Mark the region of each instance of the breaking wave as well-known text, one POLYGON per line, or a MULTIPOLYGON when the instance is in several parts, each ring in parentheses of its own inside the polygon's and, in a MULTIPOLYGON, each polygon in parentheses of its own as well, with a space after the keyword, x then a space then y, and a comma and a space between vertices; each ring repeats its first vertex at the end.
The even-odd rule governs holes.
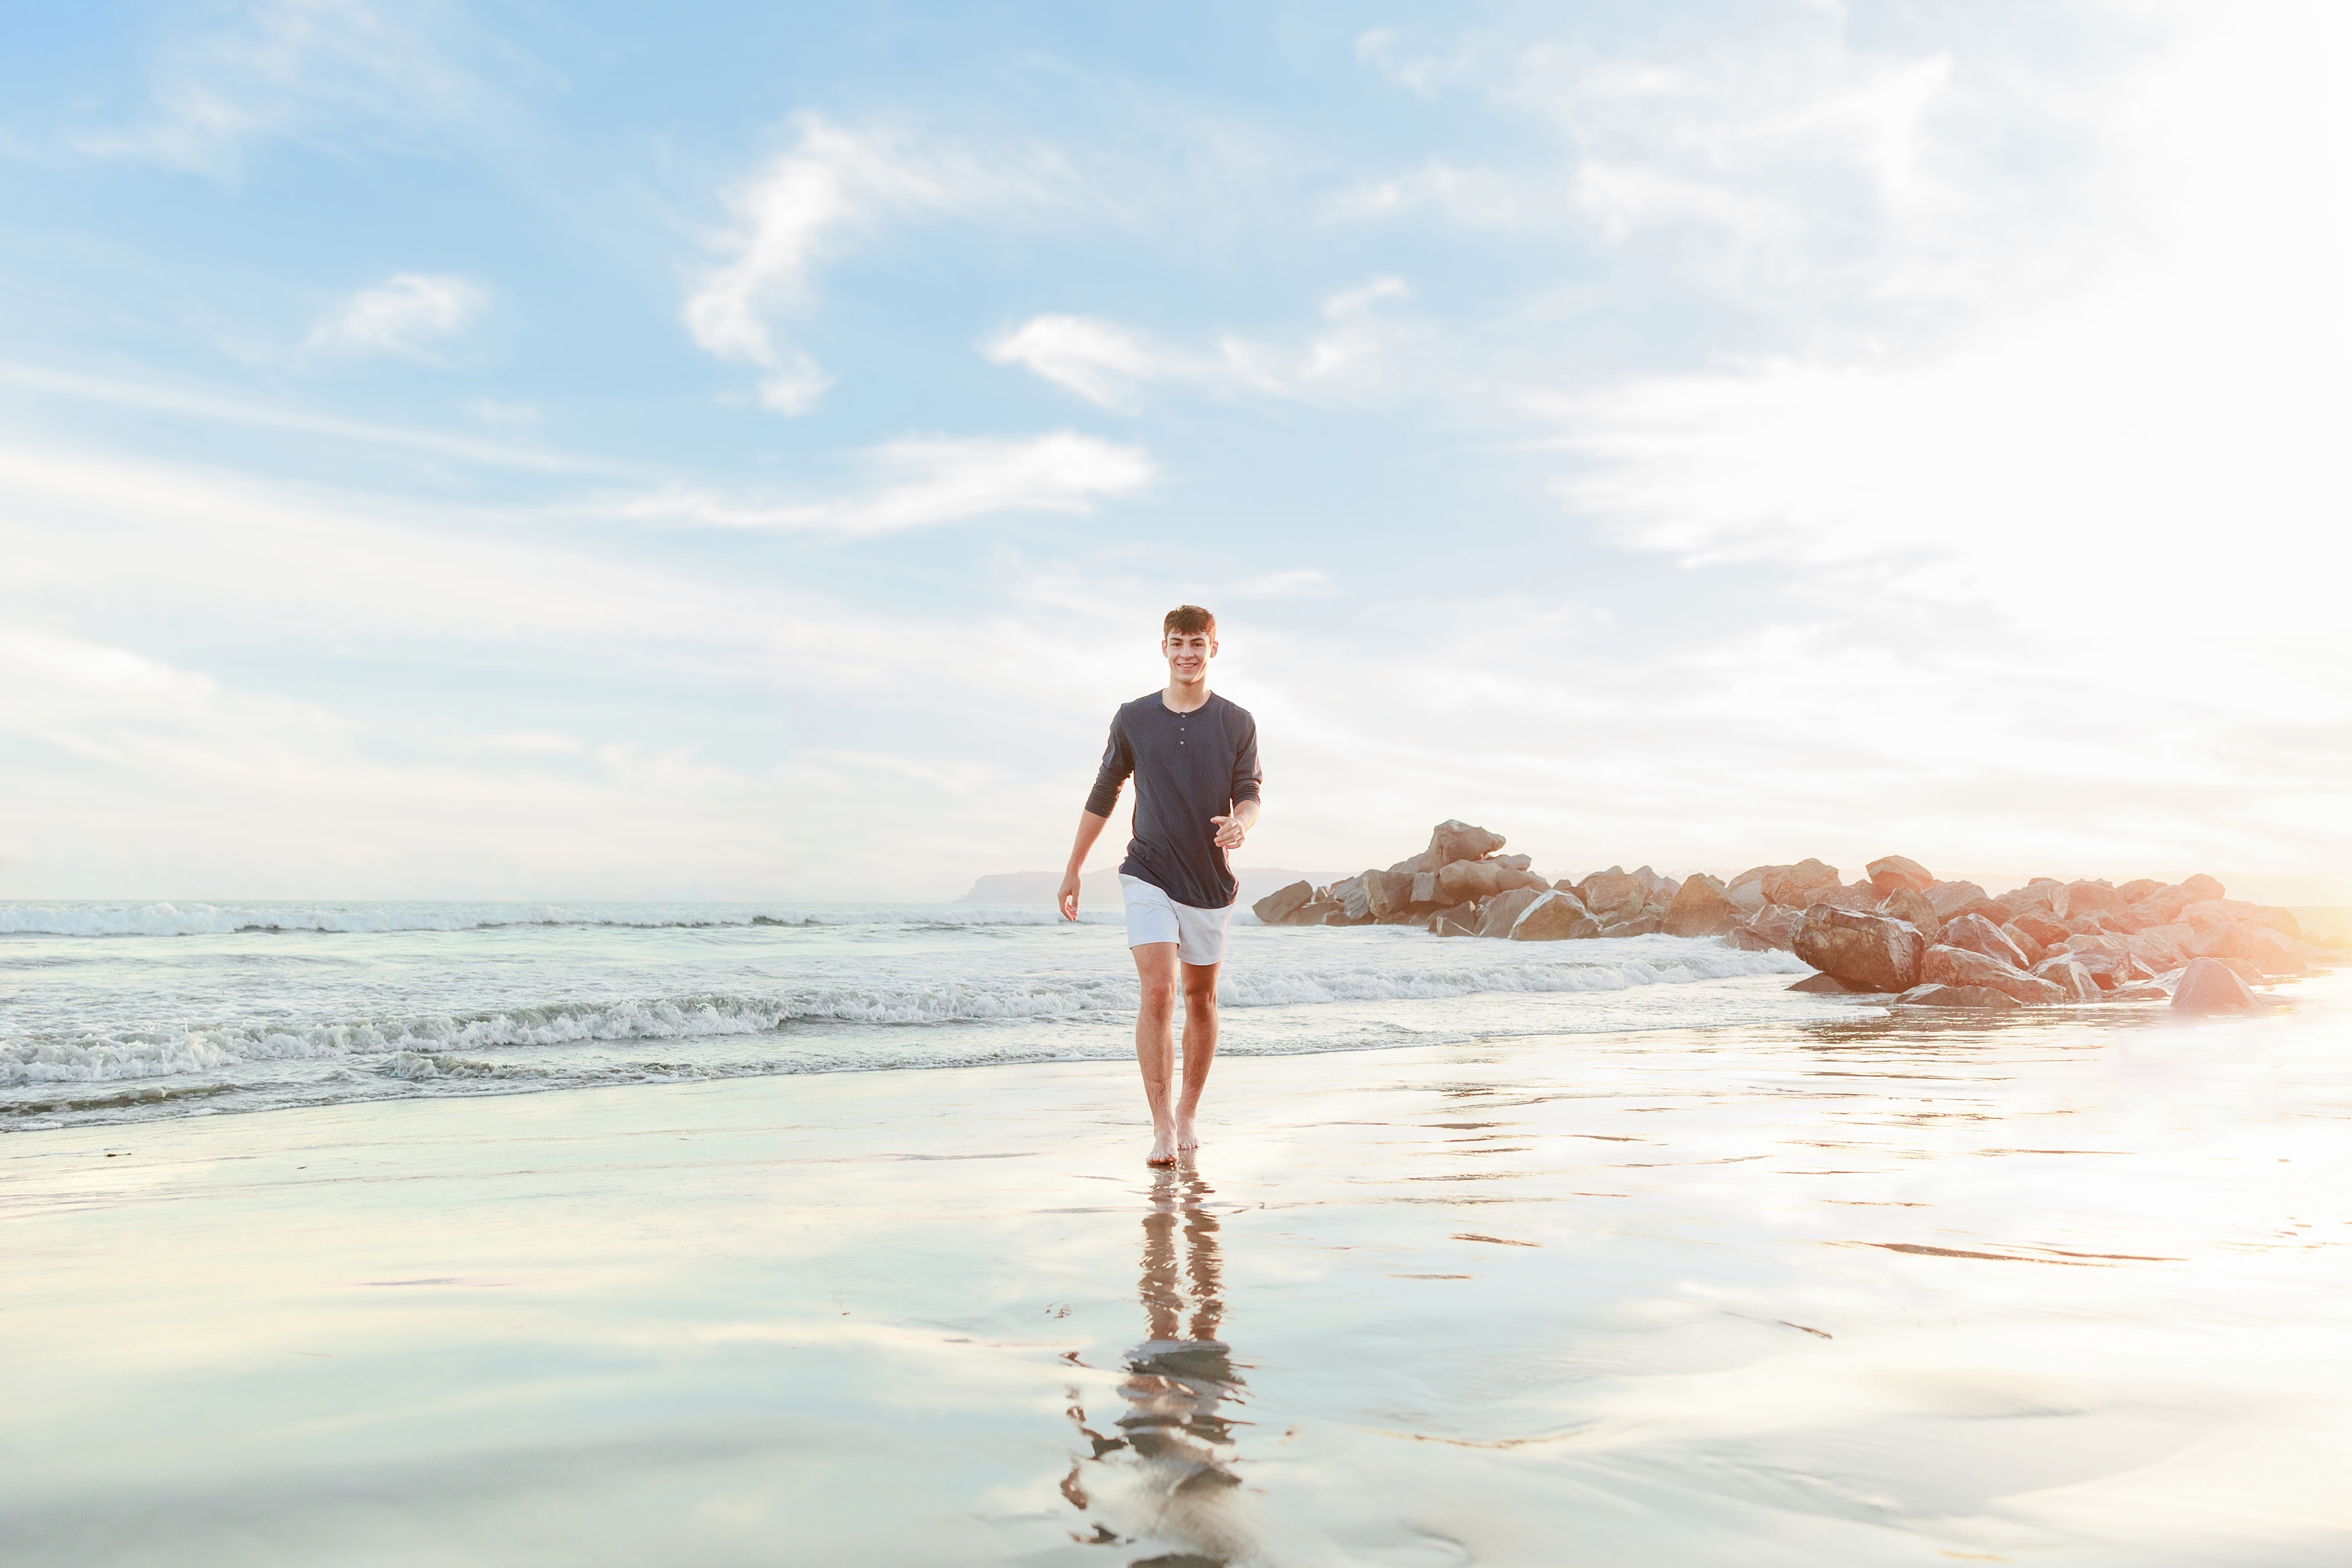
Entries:
MULTIPOLYGON (((111 1029, 21 1038, 0 1045, 0 1086, 116 1082, 221 1072, 257 1063, 337 1060, 404 1078, 534 1076, 527 1058, 488 1066, 468 1053, 641 1041, 678 1041, 772 1034, 811 1024, 903 1026, 1064 1018, 1133 1010, 1138 997, 1132 975, 1107 967, 1101 973, 1052 973, 967 979, 890 979, 810 984, 750 992, 500 1007, 476 1012, 305 1025, 240 1023, 210 1027, 111 1029)), ((1249 1008, 1458 997, 1483 993, 1600 992, 1803 970, 1789 954, 1738 952, 1711 941, 1651 937, 1528 946, 1509 943, 1314 944, 1320 951, 1255 956, 1251 965, 1228 972, 1219 992, 1223 1006, 1249 1008)))

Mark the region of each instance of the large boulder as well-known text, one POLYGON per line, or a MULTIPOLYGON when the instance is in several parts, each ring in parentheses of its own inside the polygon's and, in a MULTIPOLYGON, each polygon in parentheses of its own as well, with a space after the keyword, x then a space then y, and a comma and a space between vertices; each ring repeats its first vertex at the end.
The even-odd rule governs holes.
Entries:
POLYGON ((1878 906, 1877 912, 1906 921, 1925 933, 1937 930, 1942 922, 1923 893, 1905 885, 1888 894, 1878 906))
POLYGON ((2037 963, 2047 954, 2047 947, 2013 923, 2000 926, 2001 933, 2017 946, 2030 963, 2037 963))
POLYGON ((1588 910, 1605 925, 1635 918, 1647 902, 1648 889, 1638 879, 1614 866, 1607 870, 1591 873, 1574 890, 1588 910))
POLYGON ((1941 919, 1946 923, 1965 916, 1974 915, 1987 919, 1997 927, 2013 920, 2016 911, 1998 900, 1976 898, 1956 908, 1941 911, 1941 919))
POLYGON ((1802 911, 1778 906, 1767 905, 1757 912, 1743 927, 1736 928, 1736 931, 1752 935, 1767 947, 1793 952, 1795 937, 1803 919, 1802 911))
POLYGON ((1750 952, 1787 950, 1787 943, 1778 943, 1747 924, 1735 926, 1724 935, 1725 942, 1734 950, 1750 952))
POLYGON ((1412 900, 1414 878, 1412 873, 1375 870, 1369 870, 1361 874, 1370 909, 1377 918, 1384 919, 1407 912, 1412 900))
POLYGON ((1970 902, 1987 898, 1986 890, 1977 884, 1968 881, 1940 881, 1923 890, 1940 919, 1948 919, 1970 902))
POLYGON ((1918 963, 1917 977, 1919 983, 1957 986, 1984 986, 2002 992, 2023 1004, 2047 1004, 2065 999, 2059 985, 2028 973, 2010 964, 1967 949, 1939 943, 1927 948, 1918 963))
POLYGON ((1527 889, 1514 889, 1496 895, 1482 906, 1476 931, 1481 937, 1501 938, 1509 934, 1516 921, 1521 912, 1539 898, 1557 895, 1527 889))
POLYGON ((1821 972, 1817 972, 1785 987, 1788 991, 1804 994, 1851 994, 1851 988, 1832 975, 1821 972))
POLYGON ((2003 932, 2000 927, 1981 914, 1967 913, 1945 922, 1937 939, 1944 944, 1968 949, 2000 962, 2021 971, 2030 970, 2032 964, 2027 954, 2003 932))
POLYGON ((1501 849, 1507 842, 1505 837, 1455 819, 1449 819, 1433 827, 1426 854, 1433 858, 1429 869, 1438 869, 1455 861, 1478 860, 1501 849))
POLYGON ((2114 911, 2123 907, 2126 902, 2113 885, 2103 880, 2084 879, 2068 883, 2054 910, 2063 918, 2070 918, 2095 911, 2114 911))
POLYGON ((2038 963, 2031 972, 2033 975, 2061 987, 2066 994, 2063 999, 2074 1002, 2095 1002, 2102 998, 2103 993, 2086 968, 2070 954, 2063 952, 2038 963))
MULTIPOLYGON (((2030 911, 2022 911, 2014 915, 2012 924, 2045 948, 2062 946, 2071 933, 2065 925, 2042 914, 2030 911)), ((2014 909, 2006 897, 2000 902, 2014 909)))
POLYGON ((1313 900, 1314 889, 1311 883, 1303 879, 1276 890, 1252 904, 1252 910, 1262 922, 1270 925, 1280 925, 1313 900))
POLYGON ((1799 958, 1854 989, 1879 992, 1900 992, 1917 983, 1924 941, 1919 931, 1906 923, 1874 914, 1819 904, 1805 912, 1793 935, 1793 950, 1799 958))
POLYGON ((1690 937, 1715 935, 1729 930, 1738 918, 1736 910, 1726 897, 1721 881, 1704 873, 1695 873, 1681 883, 1662 920, 1660 929, 1671 936, 1690 937))
POLYGON ((2289 910, 2240 900, 2205 900, 2185 905, 2179 918, 2191 925, 2201 926, 2228 922, 2264 925, 2287 936, 2298 938, 2302 935, 2300 924, 2289 910))
POLYGON ((1601 927, 1572 894, 1549 889, 1532 898, 1509 928, 1507 935, 1516 941, 1542 941, 1595 937, 1601 934, 1601 927))
POLYGON ((2047 915, 2063 891, 2064 884, 2053 878, 2034 878, 2022 887, 1999 894, 1999 900, 2019 913, 2030 910, 2047 915))
POLYGON ((1505 875, 1515 875, 1488 860, 1456 860, 1444 865, 1436 874, 1439 901, 1449 904, 1468 901, 1490 897, 1503 890, 1505 875))
POLYGON ((2136 879, 2118 885, 2116 890, 2121 905, 2127 907, 2160 890, 2165 885, 2156 879, 2136 879))
POLYGON ((1920 984, 1896 996, 1896 1005, 1966 1008, 1989 1011, 2012 1010, 2021 1006, 2021 1003, 2002 991, 1982 986, 1957 986, 1947 984, 1920 984))
POLYGON ((1601 934, 1609 937, 1629 937, 1657 933, 1663 927, 1660 915, 1646 911, 1633 920, 1605 926, 1601 934))
POLYGON ((1836 868, 1810 857, 1795 865, 1771 868, 1763 879, 1762 890, 1768 903, 1803 910, 1821 900, 1821 895, 1842 886, 1836 868))
POLYGON ((1437 874, 1433 871, 1423 870, 1412 873, 1412 888, 1411 901, 1417 906, 1434 906, 1440 902, 1437 874))
POLYGON ((1660 875, 1645 863, 1630 874, 1647 889, 1651 903, 1656 903, 1670 900, 1680 886, 1675 879, 1660 875))
POLYGON ((1903 856, 1889 856, 1869 862, 1865 869, 1867 878, 1883 898, 1892 895, 1898 888, 1918 892, 1932 885, 1936 879, 1917 862, 1903 856))
POLYGON ((2199 874, 2184 879, 2179 886, 2191 901, 2202 900, 2219 900, 2226 897, 2226 887, 2217 879, 2208 875, 2199 874))
POLYGON ((1752 916, 1768 903, 1763 893, 1763 882, 1766 876, 1783 868, 1759 866, 1743 872, 1726 884, 1725 894, 1727 900, 1745 916, 1752 916))
POLYGON ((2193 960, 2182 972, 2172 995, 2171 1006, 2179 1011, 2196 1013, 2247 1009, 2262 1005, 2237 973, 2224 963, 2209 957, 2193 960))

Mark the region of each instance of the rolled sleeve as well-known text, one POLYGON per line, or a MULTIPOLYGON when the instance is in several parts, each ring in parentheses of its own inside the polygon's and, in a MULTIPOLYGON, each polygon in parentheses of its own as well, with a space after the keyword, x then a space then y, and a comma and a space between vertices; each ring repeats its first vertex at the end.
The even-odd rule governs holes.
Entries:
POLYGON ((1234 802, 1260 800, 1262 779, 1256 731, 1254 720, 1245 717, 1243 730, 1236 739, 1234 765, 1229 794, 1234 802))
POLYGON ((1125 783, 1134 771, 1134 760, 1130 744, 1120 722, 1115 718, 1110 728, 1108 744, 1095 782, 1086 803, 1085 811, 1093 816, 1108 817, 1115 808, 1125 783))

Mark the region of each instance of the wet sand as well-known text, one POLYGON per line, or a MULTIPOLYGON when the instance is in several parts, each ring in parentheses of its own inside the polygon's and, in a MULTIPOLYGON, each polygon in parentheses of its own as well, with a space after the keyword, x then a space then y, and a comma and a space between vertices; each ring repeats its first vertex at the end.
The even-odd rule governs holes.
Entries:
POLYGON ((1101 1063, 854 1074, 336 1108, 21 1134, 1 1142, 0 1543, 11 1563, 1806 1563, 2320 1564, 2352 1557, 2352 986, 2325 978, 2276 1016, 2187 1026, 2127 1007, 1939 1026, 1856 1005, 1853 1023, 1590 1037, 1221 1063, 1198 1162, 1173 1174, 1148 1172, 1131 1068, 1101 1063))

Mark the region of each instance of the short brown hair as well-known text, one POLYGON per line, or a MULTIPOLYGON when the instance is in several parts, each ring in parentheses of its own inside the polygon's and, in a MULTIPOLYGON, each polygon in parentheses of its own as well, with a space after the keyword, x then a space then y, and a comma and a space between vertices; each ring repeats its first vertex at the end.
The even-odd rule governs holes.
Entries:
POLYGON ((1166 614, 1163 623, 1163 636, 1204 634, 1213 639, 1216 632, 1215 616, 1206 609, 1193 605, 1181 605, 1166 614))

